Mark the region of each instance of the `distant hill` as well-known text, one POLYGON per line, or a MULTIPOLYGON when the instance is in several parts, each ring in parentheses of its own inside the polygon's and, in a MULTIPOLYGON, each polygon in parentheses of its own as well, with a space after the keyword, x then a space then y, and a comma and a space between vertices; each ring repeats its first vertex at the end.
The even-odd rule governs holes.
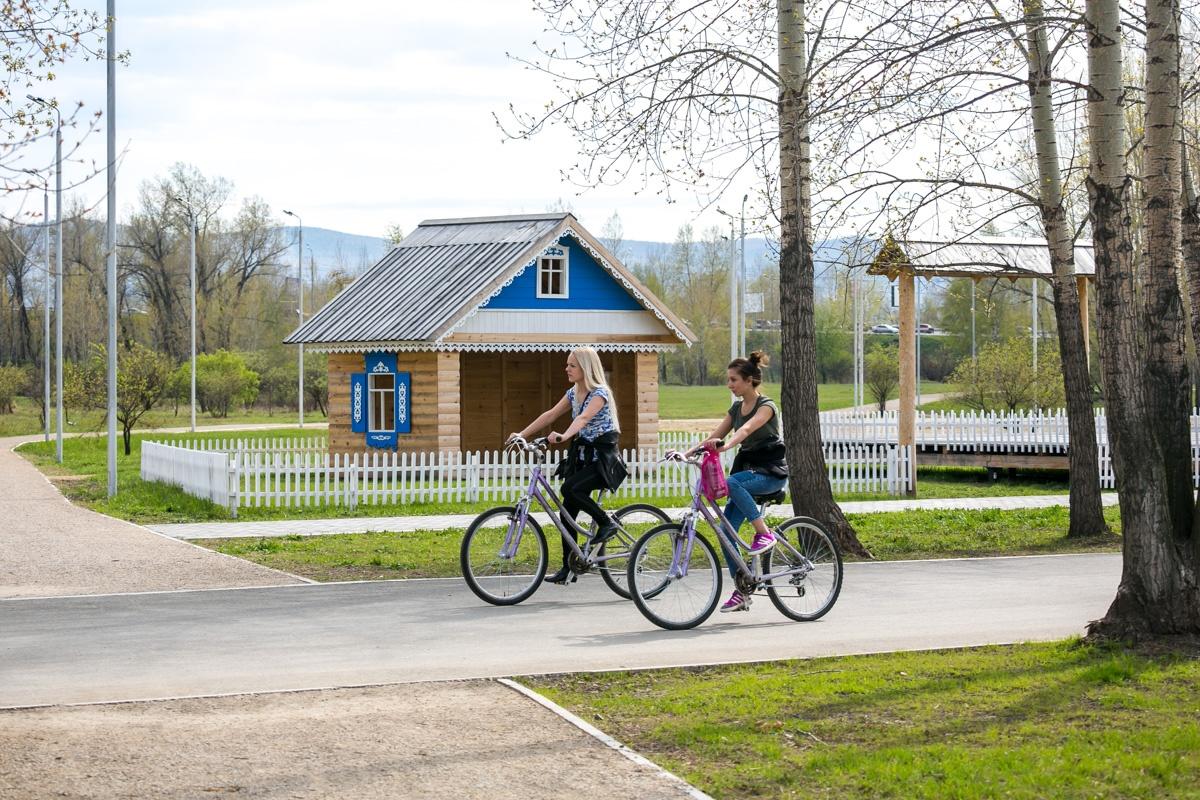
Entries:
MULTIPOLYGON (((391 245, 382 237, 361 235, 326 229, 306 226, 303 231, 306 265, 311 257, 316 263, 318 275, 324 277, 336 269, 356 275, 375 263, 387 253, 391 245)), ((285 242, 290 245, 281 260, 294 270, 297 256, 297 227, 285 226, 280 229, 285 242)))
MULTIPOLYGON (((336 269, 356 275, 375 263, 389 251, 389 243, 381 237, 355 234, 321 228, 305 227, 304 232, 305 258, 314 257, 319 276, 324 277, 336 269)), ((835 272, 853 264, 859 267, 872 259, 876 245, 872 242, 859 242, 856 237, 843 236, 818 243, 814 253, 817 292, 819 296, 833 290, 835 272)), ((746 268, 749 278, 754 280, 766 267, 776 264, 778 256, 778 244, 774 240, 747 237, 746 242, 746 268)), ((633 268, 656 257, 667 257, 673 243, 642 240, 624 240, 621 247, 624 263, 633 268)), ((290 245, 282 260, 293 270, 296 262, 296 226, 281 227, 283 238, 290 245)), ((872 280, 886 281, 886 277, 872 280)))

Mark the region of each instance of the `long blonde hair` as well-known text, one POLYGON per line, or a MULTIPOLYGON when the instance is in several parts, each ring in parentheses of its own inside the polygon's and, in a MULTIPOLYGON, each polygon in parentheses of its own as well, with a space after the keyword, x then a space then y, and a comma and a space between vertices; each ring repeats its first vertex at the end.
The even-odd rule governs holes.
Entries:
POLYGON ((583 380, 575 386, 575 402, 574 415, 578 415, 582 410, 587 394, 597 388, 604 388, 608 394, 608 404, 615 431, 620 431, 620 428, 615 395, 606 381, 605 373, 599 356, 596 350, 590 347, 572 349, 571 355, 575 357, 579 365, 583 380))

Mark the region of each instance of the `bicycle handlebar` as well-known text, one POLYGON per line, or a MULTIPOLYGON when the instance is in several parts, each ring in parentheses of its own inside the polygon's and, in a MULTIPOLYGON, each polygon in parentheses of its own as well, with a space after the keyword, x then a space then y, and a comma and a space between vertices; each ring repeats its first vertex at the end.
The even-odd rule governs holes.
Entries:
POLYGON ((515 450, 527 453, 544 453, 548 448, 548 441, 546 437, 539 437, 532 440, 527 440, 519 436, 513 436, 508 439, 505 444, 505 450, 515 450))
POLYGON ((673 450, 668 450, 660 460, 660 462, 685 463, 700 467, 701 459, 695 456, 689 456, 685 453, 673 450))

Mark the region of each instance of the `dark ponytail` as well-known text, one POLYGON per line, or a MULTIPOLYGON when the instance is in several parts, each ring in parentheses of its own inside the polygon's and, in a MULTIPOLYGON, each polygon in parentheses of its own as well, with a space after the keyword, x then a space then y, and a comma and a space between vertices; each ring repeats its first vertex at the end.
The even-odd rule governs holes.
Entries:
POLYGON ((730 362, 727 368, 736 370, 743 379, 749 381, 754 387, 758 387, 763 380, 762 369, 769 365, 769 358, 766 353, 760 350, 756 350, 747 358, 737 358, 730 362))

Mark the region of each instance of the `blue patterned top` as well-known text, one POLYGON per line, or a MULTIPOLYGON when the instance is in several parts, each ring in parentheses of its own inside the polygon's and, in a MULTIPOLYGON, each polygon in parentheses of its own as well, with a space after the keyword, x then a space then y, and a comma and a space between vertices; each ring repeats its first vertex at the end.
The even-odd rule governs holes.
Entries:
POLYGON ((598 387, 589 392, 577 409, 575 402, 575 388, 573 387, 567 391, 567 399, 571 406, 573 419, 577 417, 587 405, 593 397, 604 397, 605 403, 597 413, 580 431, 578 435, 587 441, 591 441, 606 433, 616 430, 610 406, 612 399, 610 393, 604 387, 598 387))

